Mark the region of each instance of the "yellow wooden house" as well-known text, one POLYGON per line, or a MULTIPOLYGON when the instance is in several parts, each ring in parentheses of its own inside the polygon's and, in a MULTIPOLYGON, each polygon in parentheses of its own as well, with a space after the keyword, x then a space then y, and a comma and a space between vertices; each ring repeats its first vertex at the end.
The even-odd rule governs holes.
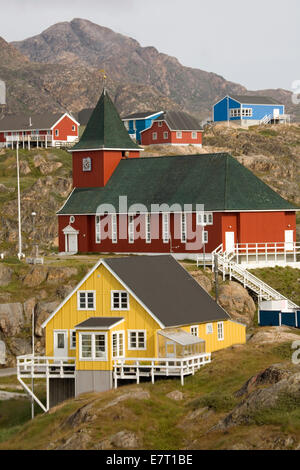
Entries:
POLYGON ((183 385, 185 376, 193 373, 203 365, 210 362, 212 352, 246 341, 246 326, 234 321, 172 256, 168 255, 102 258, 42 325, 46 333, 46 356, 41 358, 22 356, 18 358, 18 377, 22 384, 25 376, 47 377, 47 404, 45 410, 64 399, 86 392, 107 390, 118 385, 119 381, 135 379, 138 383, 141 377, 147 377, 154 382, 156 376, 179 376, 183 385))

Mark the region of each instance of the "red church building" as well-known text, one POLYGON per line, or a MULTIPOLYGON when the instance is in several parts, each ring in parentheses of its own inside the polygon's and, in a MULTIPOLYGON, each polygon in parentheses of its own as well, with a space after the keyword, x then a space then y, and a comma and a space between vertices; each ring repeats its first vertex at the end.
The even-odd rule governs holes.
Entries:
POLYGON ((279 253, 293 250, 296 239, 296 207, 281 197, 229 154, 225 153, 179 156, 151 157, 141 157, 138 145, 131 140, 108 94, 104 91, 78 144, 72 149, 73 165, 73 191, 58 213, 59 227, 59 252, 144 253, 152 254, 172 253, 179 258, 197 258, 201 253, 207 258, 222 243, 222 250, 229 253, 239 247, 245 252, 256 246, 256 251, 272 249, 279 253))
POLYGON ((141 137, 141 144, 145 146, 150 145, 196 145, 202 148, 202 136, 203 130, 195 118, 184 112, 180 111, 170 111, 163 113, 153 120, 151 126, 140 133, 141 137))

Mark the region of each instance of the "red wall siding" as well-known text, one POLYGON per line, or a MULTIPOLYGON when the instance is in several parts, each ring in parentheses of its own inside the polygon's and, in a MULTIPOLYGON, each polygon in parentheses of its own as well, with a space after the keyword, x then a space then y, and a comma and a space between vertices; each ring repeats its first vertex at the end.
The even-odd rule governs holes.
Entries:
POLYGON ((53 139, 59 141, 67 141, 67 137, 70 136, 74 137, 78 137, 78 126, 72 119, 67 116, 65 116, 53 129, 53 139), (55 130, 59 130, 59 135, 55 137, 55 130), (72 130, 72 126, 75 126, 75 131, 72 130))
POLYGON ((176 136, 176 131, 171 131, 165 122, 163 120, 161 128, 158 124, 158 122, 153 122, 152 126, 148 129, 141 133, 141 144, 144 145, 167 144, 167 143, 172 144, 191 144, 198 145, 202 144, 202 131, 197 132, 197 139, 192 139, 192 133, 189 131, 182 131, 182 138, 178 139, 176 136), (157 132, 157 139, 154 141, 152 136, 153 132, 157 132), (164 132, 168 132, 168 137, 166 140, 164 137, 164 132))
POLYGON ((6 142, 6 139, 4 135, 4 132, 0 132, 0 142, 6 142))
POLYGON ((240 213, 240 243, 272 242, 283 242, 285 235, 284 230, 294 230, 294 239, 296 242, 296 216, 294 212, 285 212, 269 212, 247 213, 240 213))

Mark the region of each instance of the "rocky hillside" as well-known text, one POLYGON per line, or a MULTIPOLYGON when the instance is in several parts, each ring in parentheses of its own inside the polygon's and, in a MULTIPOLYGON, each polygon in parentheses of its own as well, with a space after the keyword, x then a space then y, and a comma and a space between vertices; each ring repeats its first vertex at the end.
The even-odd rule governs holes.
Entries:
MULTIPOLYGON (((257 333, 255 332, 247 345, 238 345, 216 353, 211 364, 205 366, 193 376, 185 377, 185 384, 182 388, 178 379, 158 380, 152 385, 148 382, 138 385, 124 385, 115 390, 103 393, 86 394, 53 408, 49 413, 37 416, 32 422, 29 417, 30 401, 13 400, 0 409, 4 420, 4 426, 0 421, 0 449, 102 450, 163 449, 197 450, 202 449, 261 450, 283 450, 300 449, 299 405, 300 395, 300 367, 292 364, 290 343, 277 341, 274 337, 268 342, 256 344, 254 340, 257 333), (19 411, 17 424, 14 406, 19 411)), ((279 328, 260 329, 266 336, 279 328)))
MULTIPOLYGON (((75 19, 69 22, 55 24, 39 35, 19 42, 13 42, 10 46, 2 40, 0 51, 0 78, 7 81, 9 112, 15 113, 24 110, 36 111, 37 104, 43 110, 62 108, 75 112, 94 106, 99 95, 102 82, 98 69, 104 69, 108 76, 108 87, 120 111, 126 113, 142 110, 149 108, 184 109, 201 118, 210 117, 212 104, 227 93, 250 93, 241 85, 227 81, 221 76, 198 69, 182 66, 176 58, 159 52, 153 47, 143 47, 135 40, 83 19, 75 19), (16 48, 20 52, 14 64, 8 64, 4 57, 8 54, 17 54, 16 48), (31 94, 30 87, 32 87, 32 96, 40 99, 32 102, 29 98, 31 94)), ((284 90, 263 90, 254 93, 271 95, 286 104, 289 111, 293 113, 297 111, 297 107, 292 105, 290 93, 284 90)))

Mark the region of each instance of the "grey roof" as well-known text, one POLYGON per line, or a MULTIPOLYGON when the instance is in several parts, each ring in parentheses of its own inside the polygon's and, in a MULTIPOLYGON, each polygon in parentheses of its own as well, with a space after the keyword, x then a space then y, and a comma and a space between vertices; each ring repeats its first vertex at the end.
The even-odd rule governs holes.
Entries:
POLYGON ((153 115, 160 113, 162 113, 162 111, 151 111, 148 110, 143 112, 138 112, 127 115, 122 117, 122 120, 133 119, 141 119, 146 118, 153 115))
POLYGON ((119 258, 106 258, 104 261, 135 294, 160 321, 165 327, 182 325, 194 323, 201 323, 229 319, 230 317, 179 263, 171 255, 155 255, 151 256, 143 255, 119 258))
POLYGON ((45 130, 49 129, 62 117, 64 113, 60 113, 53 114, 47 113, 33 115, 8 115, 1 119, 0 120, 0 131, 8 131, 13 130, 17 131, 24 130, 45 130), (30 127, 30 117, 32 125, 30 127))
POLYGON ((167 111, 154 120, 157 121, 165 120, 171 130, 203 130, 197 119, 190 115, 184 112, 180 111, 167 111))
POLYGON ((230 95, 230 97, 242 104, 264 104, 269 105, 267 104, 273 105, 273 104, 277 105, 281 104, 275 99, 271 97, 262 96, 258 95, 230 95))
POLYGON ((75 326, 75 328, 108 328, 119 322, 121 320, 123 320, 123 317, 92 317, 75 326))

